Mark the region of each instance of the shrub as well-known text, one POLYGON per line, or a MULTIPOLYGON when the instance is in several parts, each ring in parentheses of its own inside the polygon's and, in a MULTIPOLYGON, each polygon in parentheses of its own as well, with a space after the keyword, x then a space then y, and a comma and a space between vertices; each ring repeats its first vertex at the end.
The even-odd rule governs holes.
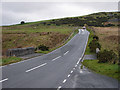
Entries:
POLYGON ((25 24, 25 22, 23 21, 21 21, 21 24, 25 24))
POLYGON ((115 64, 117 61, 117 55, 111 50, 112 51, 105 50, 104 51, 100 51, 97 55, 97 57, 99 61, 99 63, 106 63, 107 62, 115 64))
POLYGON ((95 35, 94 34, 93 39, 98 41, 99 39, 99 37, 95 35))
POLYGON ((49 47, 43 45, 39 45, 38 48, 40 50, 45 51, 49 51, 49 47))
POLYGON ((104 26, 107 26, 105 27, 116 26, 113 24, 108 24, 104 26))
POLYGON ((101 46, 97 40, 92 40, 89 44, 90 51, 92 52, 96 52, 96 48, 102 49, 101 48, 101 46))

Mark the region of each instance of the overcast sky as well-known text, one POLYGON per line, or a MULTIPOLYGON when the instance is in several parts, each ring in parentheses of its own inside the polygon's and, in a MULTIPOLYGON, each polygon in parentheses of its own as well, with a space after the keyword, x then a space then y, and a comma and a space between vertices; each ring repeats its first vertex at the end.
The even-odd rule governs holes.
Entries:
POLYGON ((80 16, 89 14, 97 12, 103 12, 103 11, 107 12, 114 11, 118 11, 118 3, 116 2, 2 2, 2 25, 9 25, 21 23, 19 22, 23 20, 26 22, 30 22, 44 20, 52 19, 57 18, 69 17, 80 16))

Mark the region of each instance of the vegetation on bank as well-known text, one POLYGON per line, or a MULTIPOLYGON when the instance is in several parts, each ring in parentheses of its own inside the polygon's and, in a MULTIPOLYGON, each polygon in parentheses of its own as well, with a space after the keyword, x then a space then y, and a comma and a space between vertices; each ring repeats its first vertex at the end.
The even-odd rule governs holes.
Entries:
POLYGON ((3 65, 8 65, 9 64, 18 62, 22 60, 22 58, 16 57, 4 57, 4 59, 3 57, 1 61, 0 59, 0 66, 3 65))
POLYGON ((119 63, 120 65, 118 58, 118 51, 116 54, 116 47, 115 43, 119 43, 115 41, 119 39, 115 38, 107 38, 108 37, 112 37, 119 34, 116 34, 116 30, 113 30, 116 27, 110 27, 106 29, 106 26, 104 30, 103 26, 102 29, 100 26, 97 30, 96 28, 98 27, 94 27, 93 29, 92 27, 91 33, 92 31, 91 35, 92 34, 89 38, 89 41, 86 49, 86 53, 84 54, 92 54, 94 52, 95 54, 96 50, 95 52, 96 48, 96 46, 100 49, 101 49, 99 53, 97 53, 97 56, 98 60, 84 60, 82 63, 83 65, 97 73, 104 75, 120 80, 120 72, 119 67, 120 69, 119 63), (112 30, 108 30, 111 28, 112 30), (93 37, 93 33, 94 31, 94 35, 93 37), (95 43, 99 43, 99 45, 97 44, 95 43), (113 39, 113 41, 111 40, 113 39), (112 46, 111 44, 112 42, 112 46), (103 33, 104 32, 106 33, 103 33), (110 46, 112 47, 109 47, 110 46))
MULTIPOLYGON (((51 49, 45 50, 36 49, 35 53, 36 52, 37 53, 41 53, 46 54, 53 51, 54 50, 64 45, 74 37, 78 32, 77 28, 76 30, 72 31, 74 32, 69 36, 67 40, 62 43, 62 44, 51 49)), ((47 48, 49 48, 48 46, 47 48)), ((46 46, 45 47, 46 49, 46 46)))
POLYGON ((89 28, 86 29, 90 32, 87 44, 85 52, 86 55, 92 54, 96 54, 95 53, 90 51, 89 45, 92 40, 93 40, 94 32, 89 28))
POLYGON ((120 75, 119 77, 120 73, 120 69, 119 71, 120 66, 117 64, 103 63, 99 63, 98 64, 99 60, 84 60, 82 63, 82 64, 93 71, 95 71, 97 73, 111 77, 116 79, 120 80, 120 75))
POLYGON ((50 48, 48 49, 52 49, 59 46, 65 41, 66 41, 71 34, 76 28, 74 27, 62 26, 56 27, 58 26, 49 26, 47 27, 43 26, 39 27, 41 26, 36 27, 36 29, 32 29, 32 27, 27 28, 25 25, 24 27, 18 26, 13 28, 12 25, 11 27, 3 28, 2 35, 2 52, 4 56, 6 51, 6 50, 14 48, 18 48, 31 47, 38 47, 40 45, 44 45, 48 47, 50 48))

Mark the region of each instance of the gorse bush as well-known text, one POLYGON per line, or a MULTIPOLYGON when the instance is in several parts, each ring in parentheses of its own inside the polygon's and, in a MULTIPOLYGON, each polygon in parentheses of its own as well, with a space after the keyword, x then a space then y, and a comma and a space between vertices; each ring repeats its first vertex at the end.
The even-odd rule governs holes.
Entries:
POLYGON ((97 57, 99 61, 99 63, 106 63, 107 62, 115 64, 117 61, 117 55, 111 50, 112 51, 105 50, 104 51, 100 51, 97 55, 97 57))
POLYGON ((93 39, 98 41, 99 39, 99 37, 95 35, 94 34, 93 39))
POLYGON ((97 40, 93 40, 89 43, 88 47, 89 46, 91 52, 96 52, 96 48, 102 49, 101 48, 101 46, 97 40))
POLYGON ((49 47, 43 45, 39 45, 38 48, 40 50, 45 51, 49 51, 49 47))

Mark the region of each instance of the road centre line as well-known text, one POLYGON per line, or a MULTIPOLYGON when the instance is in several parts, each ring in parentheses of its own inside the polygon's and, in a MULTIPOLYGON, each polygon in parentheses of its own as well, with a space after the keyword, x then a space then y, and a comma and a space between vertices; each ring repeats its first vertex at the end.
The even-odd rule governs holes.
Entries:
POLYGON ((67 76, 70 77, 70 74, 67 76))
POLYGON ((61 87, 62 89, 62 86, 60 86, 56 89, 59 90, 60 90, 61 87))
POLYGON ((77 64, 74 66, 77 67, 77 64))
POLYGON ((63 83, 64 83, 68 80, 64 79, 63 83))
POLYGON ((68 51, 63 54, 65 55, 70 51, 68 51))
POLYGON ((9 79, 7 78, 2 80, 0 82, 1 83, 5 81, 9 79))
POLYGON ((73 73, 73 71, 70 72, 73 73))
POLYGON ((36 69, 41 67, 47 64, 48 63, 43 63, 45 64, 42 64, 36 67, 30 69, 25 72, 29 72, 36 69))
POLYGON ((51 61, 54 61, 61 57, 62 56, 59 56, 55 58, 51 61))

